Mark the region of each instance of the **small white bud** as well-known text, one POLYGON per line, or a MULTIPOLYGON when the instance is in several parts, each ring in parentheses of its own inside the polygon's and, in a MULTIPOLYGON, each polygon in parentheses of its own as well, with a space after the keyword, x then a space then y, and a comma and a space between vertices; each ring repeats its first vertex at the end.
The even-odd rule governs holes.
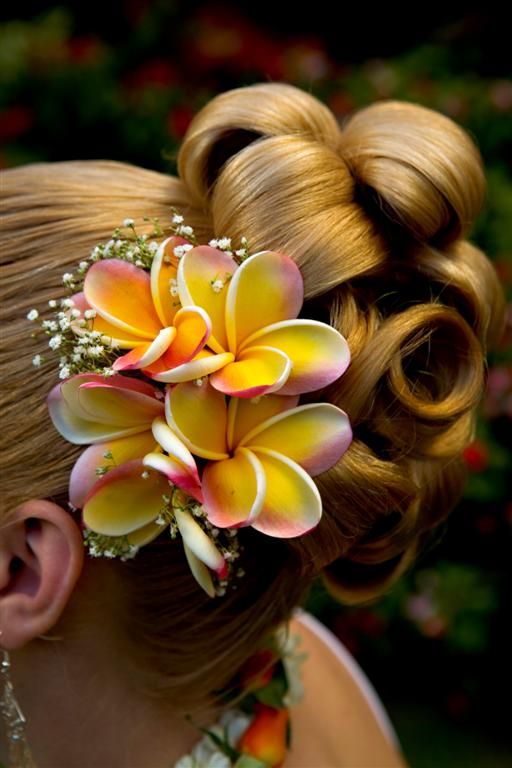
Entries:
POLYGON ((57 301, 53 299, 52 299, 48 301, 48 304, 50 308, 56 308, 57 306, 57 301))
POLYGON ((124 218, 123 225, 125 227, 133 227, 134 225, 134 220, 131 218, 126 218, 125 220, 124 218))
POLYGON ((40 354, 36 354, 33 358, 32 360, 32 364, 36 367, 40 367, 42 363, 43 359, 41 355, 40 354))
POLYGON ((39 313, 37 309, 31 309, 27 314, 26 316, 29 321, 34 321, 39 317, 39 313))

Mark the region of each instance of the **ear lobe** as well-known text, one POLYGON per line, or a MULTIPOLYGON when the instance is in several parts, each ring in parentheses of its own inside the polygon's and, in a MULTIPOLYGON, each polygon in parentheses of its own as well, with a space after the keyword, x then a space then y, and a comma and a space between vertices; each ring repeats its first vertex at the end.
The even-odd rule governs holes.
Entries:
POLYGON ((84 548, 80 530, 68 511, 53 503, 45 500, 30 500, 16 509, 14 516, 0 531, 0 612, 1 646, 8 650, 19 648, 38 636, 47 632, 55 625, 65 608, 82 570, 84 555, 84 548))

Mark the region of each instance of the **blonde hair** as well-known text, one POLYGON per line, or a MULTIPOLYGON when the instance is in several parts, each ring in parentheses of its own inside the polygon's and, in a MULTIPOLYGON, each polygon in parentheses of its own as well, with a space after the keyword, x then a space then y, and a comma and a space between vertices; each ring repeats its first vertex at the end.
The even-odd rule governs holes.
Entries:
POLYGON ((247 237, 253 250, 274 249, 291 254, 303 273, 306 299, 304 315, 329 322, 347 338, 353 360, 341 380, 310 398, 329 400, 349 413, 355 440, 337 465, 317 478, 325 509, 320 525, 307 536, 289 540, 274 540, 248 528, 241 530, 246 574, 233 593, 213 602, 196 587, 177 542, 157 539, 128 564, 112 563, 126 587, 126 610, 121 614, 144 666, 144 684, 151 693, 173 700, 181 710, 200 708, 209 692, 224 688, 267 631, 288 617, 319 573, 345 603, 374 598, 399 577, 460 497, 465 477, 461 454, 474 435, 476 410, 484 389, 487 348, 500 337, 504 319, 504 297, 492 264, 480 250, 464 239, 482 205, 485 185, 480 154, 468 135, 447 117, 412 103, 384 102, 366 107, 341 127, 327 107, 310 94, 290 85, 273 83, 238 88, 215 97, 193 119, 178 155, 179 179, 116 162, 72 162, 32 165, 3 173, 2 306, 8 320, 3 339, 3 490, 7 511, 28 497, 66 497, 67 480, 78 451, 54 433, 46 411, 45 395, 55 382, 46 369, 31 370, 32 355, 45 352, 45 341, 30 343, 26 312, 61 293, 61 276, 128 216, 139 220, 145 215, 167 219, 173 204, 194 228, 201 242, 218 236, 247 237))

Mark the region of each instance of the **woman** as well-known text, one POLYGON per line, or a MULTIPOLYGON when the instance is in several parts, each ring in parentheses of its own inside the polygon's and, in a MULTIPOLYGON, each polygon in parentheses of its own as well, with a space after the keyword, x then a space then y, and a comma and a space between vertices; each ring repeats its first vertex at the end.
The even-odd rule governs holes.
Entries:
MULTIPOLYGON (((201 735, 197 728, 216 722, 226 705, 220 693, 234 688, 233 680, 250 680, 253 692, 268 683, 269 657, 261 656, 262 644, 289 621, 290 636, 300 635, 305 695, 283 710, 258 706, 253 724, 268 719, 266 748, 241 727, 231 757, 219 747, 215 765, 233 765, 241 752, 289 768, 304 766, 397 766, 405 764, 384 714, 357 666, 304 614, 294 612, 317 574, 343 602, 352 603, 378 595, 400 577, 459 498, 465 481, 461 453, 473 436, 476 408, 484 389, 486 349, 499 338, 503 322, 503 297, 493 266, 480 251, 464 239, 483 203, 484 179, 480 157, 470 138, 448 118, 416 105, 386 102, 367 107, 341 127, 327 107, 309 94, 286 84, 259 84, 227 92, 213 99, 193 120, 178 156, 179 179, 114 162, 75 162, 23 167, 4 173, 3 303, 8 322, 5 334, 2 476, 4 503, 0 534, 0 645, 10 653, 11 669, 4 668, 13 730, 13 695, 27 720, 23 735, 39 768, 94 766, 156 768, 190 755, 181 765, 210 764, 190 756, 201 735), (48 354, 48 337, 40 333, 31 341, 26 314, 63 296, 62 277, 129 216, 139 232, 153 228, 143 216, 169 221, 171 206, 193 228, 199 244, 225 236, 238 243, 246 236, 252 254, 268 250, 290 255, 305 282, 302 316, 330 325, 347 342, 351 361, 346 371, 302 399, 304 403, 329 402, 349 416, 353 439, 335 463, 316 477, 323 517, 303 536, 268 536, 249 524, 239 528, 241 579, 215 599, 199 588, 179 540, 157 535, 128 560, 85 557, 79 514, 68 509, 70 473, 81 452, 57 434, 49 419, 46 396, 59 380, 50 366, 29 366, 48 354), (283 733, 290 714, 293 744, 284 757, 283 733), (259 659, 258 674, 247 675, 248 659, 259 659)), ((7 762, 5 740, 0 755, 7 762)))

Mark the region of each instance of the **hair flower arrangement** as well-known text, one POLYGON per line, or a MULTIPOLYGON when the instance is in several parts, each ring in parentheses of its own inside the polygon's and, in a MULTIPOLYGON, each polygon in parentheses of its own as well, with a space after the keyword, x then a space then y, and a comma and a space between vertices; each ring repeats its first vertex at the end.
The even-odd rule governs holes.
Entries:
MULTIPOLYGON (((347 449, 353 437, 347 415, 331 403, 298 404, 300 395, 325 387, 342 375, 351 360, 347 342, 339 332, 323 322, 297 318, 303 303, 303 278, 292 258, 280 252, 263 251, 250 255, 246 238, 234 252, 229 237, 198 245, 192 229, 175 210, 167 233, 155 219, 153 236, 139 235, 129 218, 108 243, 95 246, 88 260, 80 262, 76 271, 62 276, 70 296, 49 302, 55 318, 41 321, 50 349, 60 356, 60 380, 48 396, 49 413, 55 427, 71 443, 87 446, 72 469, 69 486, 70 506, 82 510, 85 542, 91 555, 129 558, 168 527, 172 536, 181 535, 186 556, 194 577, 210 596, 223 593, 240 552, 236 529, 248 525, 269 536, 288 538, 304 535, 319 523, 323 505, 313 477, 333 466, 347 449)), ((40 313, 31 309, 27 319, 36 321, 40 313)), ((39 367, 44 359, 37 354, 32 362, 39 367)))

